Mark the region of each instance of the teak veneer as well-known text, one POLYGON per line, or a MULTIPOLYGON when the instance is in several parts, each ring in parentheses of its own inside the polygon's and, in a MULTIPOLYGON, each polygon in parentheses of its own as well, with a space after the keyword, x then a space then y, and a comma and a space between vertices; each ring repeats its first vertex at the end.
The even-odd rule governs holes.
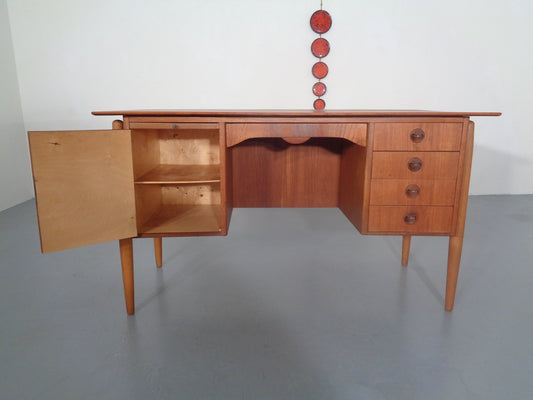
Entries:
POLYGON ((29 138, 42 252, 50 252, 112 240, 119 240, 127 314, 135 313, 132 238, 153 237, 156 266, 162 267, 162 237, 179 236, 226 235, 233 207, 339 207, 361 234, 402 235, 402 266, 408 263, 412 235, 440 235, 449 237, 445 309, 451 312, 453 308, 462 248, 473 147, 474 124, 469 118, 473 116, 497 116, 501 113, 483 113, 383 110, 337 110, 325 111, 285 110, 138 110, 93 112, 97 115, 117 115, 123 118, 113 122, 113 130, 84 131, 28 132, 29 138))

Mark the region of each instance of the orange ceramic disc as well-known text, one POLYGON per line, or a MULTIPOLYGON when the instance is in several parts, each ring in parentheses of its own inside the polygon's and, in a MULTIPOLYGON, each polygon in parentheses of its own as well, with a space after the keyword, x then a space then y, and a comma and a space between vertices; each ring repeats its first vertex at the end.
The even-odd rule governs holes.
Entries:
POLYGON ((314 109, 317 110, 323 110, 325 107, 325 101, 322 99, 316 99, 313 104, 314 109))
POLYGON ((331 17, 327 11, 321 10, 317 10, 319 11, 314 12, 311 17, 310 24, 313 31, 317 33, 322 34, 326 32, 331 28, 332 22, 331 17))
POLYGON ((329 42, 325 39, 323 38, 319 38, 315 40, 314 40, 311 47, 312 52, 315 57, 321 58, 326 57, 330 50, 329 42))
POLYGON ((328 67, 324 62, 318 61, 320 62, 315 63, 312 68, 312 75, 318 79, 323 79, 328 73, 328 67))
POLYGON ((319 97, 324 95, 326 92, 326 85, 322 82, 318 82, 314 84, 312 89, 314 94, 319 97))

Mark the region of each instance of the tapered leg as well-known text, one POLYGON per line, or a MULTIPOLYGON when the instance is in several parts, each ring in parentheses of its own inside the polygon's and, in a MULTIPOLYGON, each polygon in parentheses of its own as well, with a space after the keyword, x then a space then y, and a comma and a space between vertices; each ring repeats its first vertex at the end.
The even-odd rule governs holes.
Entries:
POLYGON ((450 236, 449 243, 445 304, 445 311, 453 311, 457 283, 458 279, 462 250, 468 199, 468 192, 473 149, 474 127, 474 123, 469 120, 466 141, 462 188, 460 194, 456 235, 450 236))
POLYGON ((447 271, 446 291, 445 304, 445 311, 453 311, 456 288, 457 284, 462 250, 463 238, 462 236, 451 236, 449 242, 448 264, 447 271))
POLYGON ((405 235, 404 237, 403 235, 402 246, 402 266, 407 266, 408 264, 410 250, 411 236, 409 235, 405 235))
POLYGON ((154 238, 154 248, 156 264, 157 267, 162 267, 162 238, 158 237, 160 238, 154 238))
POLYGON ((121 260, 124 291, 127 314, 129 315, 133 315, 135 311, 134 294, 134 282, 133 259, 133 253, 132 238, 119 240, 120 252, 121 260))

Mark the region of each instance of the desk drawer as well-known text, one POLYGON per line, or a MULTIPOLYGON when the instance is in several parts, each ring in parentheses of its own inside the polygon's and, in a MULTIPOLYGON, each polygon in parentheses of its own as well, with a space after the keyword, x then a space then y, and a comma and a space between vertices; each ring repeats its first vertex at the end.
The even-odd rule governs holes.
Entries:
POLYGON ((182 130, 194 131, 207 130, 219 130, 219 126, 218 123, 208 123, 168 122, 156 122, 136 121, 132 121, 128 124, 130 129, 161 129, 170 130, 168 129, 177 130, 175 129, 182 130))
POLYGON ((245 140, 253 138, 329 138, 342 138, 365 147, 367 136, 367 123, 228 123, 227 128, 226 137, 227 147, 231 147, 245 140))
POLYGON ((374 233, 428 233, 441 234, 450 233, 452 229, 453 217, 453 207, 423 206, 369 206, 369 216, 368 231, 374 233))
POLYGON ((372 179, 456 179, 460 153, 458 152, 374 152, 372 163, 372 179))
POLYGON ((374 131, 374 150, 379 151, 385 151, 389 150, 396 151, 457 151, 460 149, 463 123, 376 123, 374 131))
POLYGON ((370 205, 424 205, 453 206, 455 201, 455 193, 456 181, 452 179, 440 180, 414 180, 402 179, 398 180, 394 179, 379 179, 371 181, 370 200, 370 205))

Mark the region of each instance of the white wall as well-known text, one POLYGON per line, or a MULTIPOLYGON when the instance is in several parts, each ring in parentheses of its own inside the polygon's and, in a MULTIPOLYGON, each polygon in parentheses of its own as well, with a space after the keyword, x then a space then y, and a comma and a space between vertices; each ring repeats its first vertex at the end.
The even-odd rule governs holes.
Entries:
POLYGON ((6 2, 5 0, 0 0, 0 211, 29 199, 33 197, 33 189, 31 177, 27 141, 23 121, 18 83, 6 2))
MULTIPOLYGON (((195 1, 171 0, 8 0, 26 129, 68 129, 109 128, 111 118, 90 116, 91 110, 154 108, 311 108, 313 99, 310 68, 314 61, 309 45, 316 36, 309 27, 309 17, 319 6, 320 0, 201 0, 195 1)), ((503 117, 476 118, 476 144, 471 193, 533 193, 533 133, 528 110, 533 104, 533 51, 533 2, 529 0, 451 0, 438 2, 423 0, 322 0, 333 19, 333 28, 325 35, 333 49, 325 60, 330 68, 326 98, 328 109, 383 108, 464 111, 502 111, 503 117)))

